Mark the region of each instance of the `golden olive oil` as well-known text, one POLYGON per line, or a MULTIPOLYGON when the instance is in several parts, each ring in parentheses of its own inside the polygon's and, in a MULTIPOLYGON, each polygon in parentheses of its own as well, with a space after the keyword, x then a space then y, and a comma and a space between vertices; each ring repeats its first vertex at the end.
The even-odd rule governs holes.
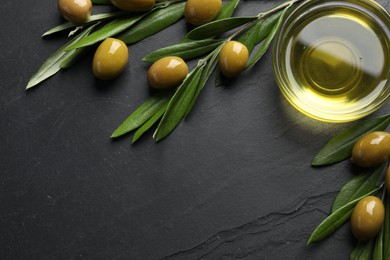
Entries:
POLYGON ((281 57, 279 66, 282 70, 284 81, 295 94, 289 96, 291 103, 307 115, 327 121, 349 121, 354 119, 356 110, 368 107, 382 95, 389 95, 389 90, 383 92, 385 88, 389 88, 390 49, 389 42, 389 30, 388 25, 377 19, 372 9, 366 12, 358 8, 350 8, 349 4, 342 6, 334 6, 330 4, 317 9, 313 8, 310 15, 306 14, 300 17, 300 21, 291 25, 282 36, 285 45, 279 47, 281 57), (326 113, 333 114, 328 118, 326 113))

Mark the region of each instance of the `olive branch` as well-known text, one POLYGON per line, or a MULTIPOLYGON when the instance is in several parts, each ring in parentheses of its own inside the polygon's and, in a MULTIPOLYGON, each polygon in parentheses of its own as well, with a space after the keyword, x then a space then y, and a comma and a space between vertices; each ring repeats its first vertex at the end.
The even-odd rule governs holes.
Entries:
MULTIPOLYGON (((182 18, 184 14, 185 0, 167 0, 163 1, 157 1, 153 9, 147 12, 141 13, 131 13, 120 11, 91 15, 87 22, 81 25, 71 22, 66 22, 48 30, 41 37, 47 37, 67 30, 71 30, 68 36, 72 36, 83 29, 83 32, 76 36, 67 43, 52 54, 41 66, 36 73, 32 76, 27 84, 26 89, 29 89, 38 85, 63 69, 71 68, 78 60, 96 44, 110 37, 116 37, 123 41, 128 45, 134 44, 148 37, 157 33, 173 24, 182 18)), ((109 0, 93 0, 92 4, 111 4, 109 0)))
MULTIPOLYGON (((230 17, 240 0, 233 0, 224 6, 221 12, 226 15, 217 17, 214 21, 198 27, 189 32, 178 44, 162 48, 150 53, 142 59, 150 64, 166 56, 178 56, 185 60, 188 60, 204 56, 206 57, 200 59, 195 67, 187 76, 179 87, 172 91, 161 91, 148 99, 131 114, 113 133, 110 137, 115 138, 124 135, 135 130, 132 141, 134 143, 148 130, 158 122, 153 137, 157 142, 167 137, 190 112, 200 93, 216 68, 219 53, 226 42, 235 39, 245 45, 250 54, 258 44, 260 46, 247 64, 246 69, 250 68, 258 62, 267 50, 282 23, 284 17, 289 8, 301 0, 291 0, 284 3, 273 8, 267 12, 260 13, 256 16, 252 16, 230 17), (217 37, 231 31, 236 30, 229 37, 219 38, 217 37)), ((224 77, 219 73, 217 79, 224 77)))
MULTIPOLYGON (((301 0, 289 0, 265 12, 260 13, 256 16, 231 17, 239 4, 240 0, 232 0, 223 5, 218 15, 213 21, 192 30, 177 44, 159 49, 150 53, 142 59, 146 62, 151 63, 165 56, 178 56, 185 60, 200 58, 196 66, 187 76, 181 85, 173 91, 162 91, 153 95, 129 116, 114 132, 111 137, 115 138, 136 130, 132 142, 136 141, 148 130, 158 122, 156 130, 153 136, 156 141, 160 141, 171 133, 183 118, 187 117, 201 91, 216 68, 218 55, 222 47, 227 41, 235 39, 245 45, 251 54, 256 45, 260 45, 245 69, 249 69, 259 61, 269 47, 289 8, 301 0), (221 38, 217 36, 233 31, 229 37, 221 38)), ((161 0, 156 2, 154 8, 148 12, 138 13, 130 13, 119 11, 92 15, 85 23, 81 25, 70 22, 63 23, 45 32, 41 37, 48 37, 54 34, 68 30, 71 40, 51 55, 31 78, 25 89, 35 87, 61 70, 69 68, 75 64, 82 56, 97 44, 110 37, 116 37, 128 45, 134 44, 172 25, 184 16, 186 0, 161 0)), ((92 4, 110 4, 110 0, 93 0, 92 4)), ((224 78, 218 72, 217 82, 224 78)))
MULTIPOLYGON (((385 207, 385 218, 384 225, 376 237, 367 241, 358 241, 354 249, 351 254, 351 259, 382 259, 390 259, 390 194, 386 194, 384 187, 384 172, 388 169, 389 162, 385 162, 379 166, 365 169, 345 184, 336 197, 333 202, 330 214, 321 222, 313 232, 308 241, 308 245, 320 241, 331 235, 350 219, 354 208, 360 200, 370 195, 382 193, 382 197, 385 207)), ((382 116, 366 119, 354 124, 330 139, 321 149, 317 154, 312 161, 312 166, 316 167, 332 165, 343 161, 350 158, 354 144, 367 133, 375 131, 383 131, 390 125, 390 114, 382 116)))

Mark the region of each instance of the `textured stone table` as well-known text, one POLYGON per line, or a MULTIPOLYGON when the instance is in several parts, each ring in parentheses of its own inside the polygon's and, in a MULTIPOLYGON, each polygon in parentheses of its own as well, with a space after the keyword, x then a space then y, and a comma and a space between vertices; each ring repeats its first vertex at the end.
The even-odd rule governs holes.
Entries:
MULTIPOLYGON (((326 168, 310 168, 310 162, 313 156, 330 137, 348 125, 322 123, 309 119, 292 108, 281 96, 274 79, 270 51, 258 65, 227 85, 218 88, 210 81, 200 96, 190 116, 165 140, 157 144, 153 140, 149 131, 136 145, 131 145, 131 135, 112 142, 109 136, 118 125, 149 96, 149 92, 146 82, 147 65, 141 61, 142 57, 152 50, 178 42, 188 28, 183 20, 162 32, 130 47, 130 63, 124 75, 109 83, 97 81, 91 74, 91 54, 74 67, 58 74, 28 93, 24 89, 29 78, 49 55, 66 41, 64 35, 41 39, 40 34, 61 22, 54 0, 36 1, 4 1, 0 3, 1 27, 1 51, 0 143, 1 147, 0 182, 0 259, 319 259, 347 259, 355 243, 346 224, 330 238, 313 246, 305 245, 313 229, 328 215, 333 200, 339 190, 354 174, 348 161, 326 168)), ((267 10, 281 1, 243 1, 235 15, 251 15, 267 10)), ((390 112, 389 103, 373 115, 381 115, 390 112)), ((390 11, 389 0, 380 0, 382 4, 390 11)))

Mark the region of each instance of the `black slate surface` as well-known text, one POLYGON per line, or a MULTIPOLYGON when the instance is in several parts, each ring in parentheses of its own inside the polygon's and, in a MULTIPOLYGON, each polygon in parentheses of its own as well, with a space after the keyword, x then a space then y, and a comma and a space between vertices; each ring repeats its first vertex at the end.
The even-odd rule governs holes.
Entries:
MULTIPOLYGON (((149 92, 146 82, 147 65, 141 62, 141 58, 152 50, 177 42, 188 29, 183 20, 158 34, 130 47, 130 62, 125 74, 111 82, 100 82, 91 75, 91 55, 72 68, 58 74, 31 91, 24 90, 29 78, 49 55, 66 41, 64 35, 41 40, 40 34, 62 21, 56 11, 56 1, 43 0, 39 1, 4 1, 0 2, 1 30, 1 50, 0 143, 1 147, 0 180, 0 259, 347 259, 355 243, 346 224, 330 238, 313 246, 305 245, 313 229, 328 215, 332 201, 339 190, 354 174, 348 161, 334 166, 316 169, 310 167, 311 158, 331 136, 348 125, 321 123, 308 118, 296 111, 281 97, 273 76, 271 54, 267 53, 259 64, 224 87, 215 88, 211 80, 203 91, 190 116, 165 140, 157 144, 152 140, 150 131, 135 145, 130 145, 131 135, 113 142, 108 137, 118 125, 149 96, 149 92)), ((281 1, 243 1, 235 14, 250 15, 267 10, 281 1)), ((390 112, 390 104, 373 114, 380 115, 390 112)), ((381 0, 380 3, 390 10, 389 0, 381 0)))

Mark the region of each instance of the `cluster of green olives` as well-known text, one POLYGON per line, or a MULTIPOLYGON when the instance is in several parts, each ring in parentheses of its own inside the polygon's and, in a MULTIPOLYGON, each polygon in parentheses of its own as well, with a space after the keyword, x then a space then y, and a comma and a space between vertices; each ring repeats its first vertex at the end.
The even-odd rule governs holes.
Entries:
MULTIPOLYGON (((118 39, 112 38, 108 38, 100 44, 95 53, 92 64, 92 71, 95 77, 105 80, 112 79, 121 74, 125 69, 128 63, 128 49, 125 43, 118 39)), ((147 77, 150 87, 158 89, 165 89, 179 86, 186 77, 188 73, 188 66, 181 58, 177 57, 169 56, 156 61, 149 69, 147 77)), ((248 50, 246 46, 239 42, 235 41, 227 41, 221 50, 218 62, 220 70, 225 77, 232 77, 236 76, 245 69, 248 59, 248 50)), ((214 19, 219 14, 222 4, 222 0, 187 0, 185 8, 185 17, 187 22, 196 26, 204 24, 214 19)), ((92 4, 91 0, 58 0, 58 7, 59 11, 64 18, 75 23, 85 23, 89 19, 91 12, 92 4)), ((123 10, 130 12, 143 12, 152 9, 155 5, 155 0, 110 0, 113 5, 123 10)))
MULTIPOLYGON (((360 240, 368 240, 374 238, 378 233, 382 227, 385 216, 385 208, 383 202, 375 196, 367 196, 358 202, 353 211, 351 217, 351 229, 354 236, 360 240)), ((384 163, 390 159, 390 133, 382 131, 375 131, 367 134, 357 141, 353 147, 351 161, 361 167, 372 167, 384 163)), ((390 193, 390 166, 387 170, 385 180, 385 184, 387 192, 390 193)))
MULTIPOLYGON (((150 68, 148 72, 148 83, 152 88, 161 89, 176 87, 181 84, 188 74, 188 67, 184 60, 179 57, 173 56, 165 57, 155 62, 150 68)), ((224 44, 219 55, 218 62, 220 70, 225 77, 232 77, 236 76, 245 69, 248 59, 248 55, 249 55, 247 47, 241 43, 236 41, 229 41, 224 44)))
MULTIPOLYGON (((111 38, 107 38, 100 44, 95 53, 92 64, 92 71, 95 77, 105 80, 112 79, 121 74, 125 69, 128 62, 128 49, 125 43, 119 39, 111 38)), ((66 20, 80 24, 87 22, 91 14, 92 4, 91 0, 58 0, 58 9, 60 13, 66 20)), ((155 0, 111 0, 113 5, 123 10, 130 12, 141 12, 150 10, 155 4, 155 0)))

